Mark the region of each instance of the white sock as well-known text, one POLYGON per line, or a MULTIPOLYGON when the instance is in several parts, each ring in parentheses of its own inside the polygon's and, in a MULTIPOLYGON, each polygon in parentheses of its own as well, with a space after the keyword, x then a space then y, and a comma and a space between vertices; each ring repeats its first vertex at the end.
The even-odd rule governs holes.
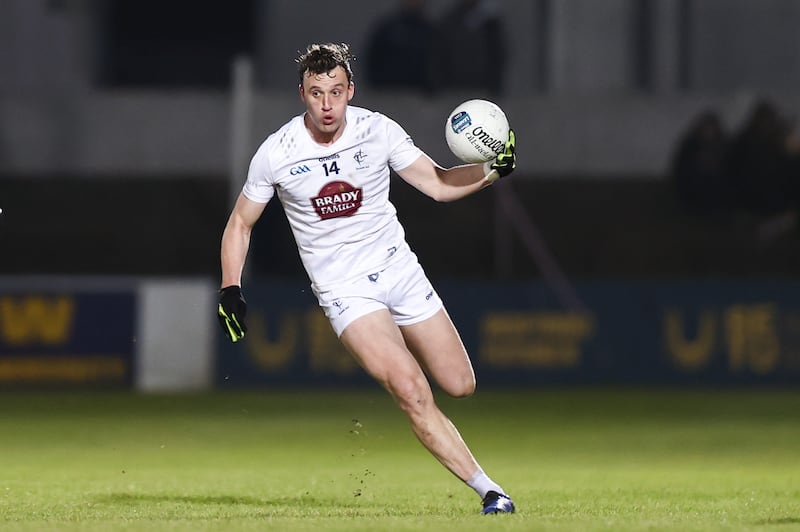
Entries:
POLYGON ((486 494, 490 491, 494 491, 503 494, 505 493, 501 487, 488 477, 482 469, 478 469, 474 475, 467 481, 468 485, 477 492, 481 499, 485 498, 486 494))

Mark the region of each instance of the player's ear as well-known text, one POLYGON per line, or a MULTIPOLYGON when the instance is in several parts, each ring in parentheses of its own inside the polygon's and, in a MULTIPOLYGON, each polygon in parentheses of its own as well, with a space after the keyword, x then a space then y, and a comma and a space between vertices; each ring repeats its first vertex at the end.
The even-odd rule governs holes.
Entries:
POLYGON ((354 82, 350 81, 348 88, 348 102, 353 99, 355 87, 354 82))
POLYGON ((301 84, 298 86, 299 94, 301 101, 305 102, 305 93, 304 88, 302 84, 301 84))

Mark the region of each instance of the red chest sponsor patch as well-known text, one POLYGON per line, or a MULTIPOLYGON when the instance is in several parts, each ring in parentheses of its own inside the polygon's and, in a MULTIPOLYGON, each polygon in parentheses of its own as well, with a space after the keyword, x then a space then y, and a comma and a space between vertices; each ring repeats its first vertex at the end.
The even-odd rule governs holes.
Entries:
POLYGON ((311 203, 322 220, 333 218, 353 215, 361 207, 362 201, 362 188, 355 188, 349 183, 342 181, 333 181, 323 186, 320 190, 317 196, 311 198, 311 203))

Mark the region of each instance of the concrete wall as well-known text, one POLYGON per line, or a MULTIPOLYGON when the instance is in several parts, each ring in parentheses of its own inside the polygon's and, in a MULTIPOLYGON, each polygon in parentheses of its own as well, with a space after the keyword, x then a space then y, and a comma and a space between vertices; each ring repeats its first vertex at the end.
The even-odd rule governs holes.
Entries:
POLYGON ((780 90, 797 90, 800 86, 800 31, 800 3, 792 0, 704 0, 692 2, 692 18, 690 38, 692 43, 690 85, 698 90, 714 91, 759 89, 765 87, 780 90))
POLYGON ((217 295, 215 282, 205 278, 174 278, 166 279, 111 276, 42 276, 0 277, 0 386, 60 386, 65 385, 124 386, 147 392, 199 391, 208 389, 213 385, 216 356, 216 342, 219 331, 215 316, 217 295))
MULTIPOLYGON (((229 170, 231 125, 229 118, 230 102, 228 96, 193 92, 151 94, 133 93, 99 93, 90 97, 60 100, 46 100, 24 97, 7 98, 0 103, 0 174, 45 175, 117 176, 190 175, 224 178, 229 170)), ((657 177, 663 173, 677 137, 696 113, 710 106, 720 110, 732 126, 739 123, 757 92, 727 95, 677 95, 669 97, 598 95, 510 98, 498 100, 518 134, 519 176, 566 174, 657 177)), ((444 142, 444 122, 451 109, 470 96, 453 94, 430 100, 415 96, 376 94, 359 88, 352 103, 381 111, 401 122, 417 143, 441 164, 455 163, 444 142)), ((293 90, 278 93, 262 92, 256 95, 252 134, 247 153, 252 153, 259 142, 288 118, 303 111, 293 90)), ((800 97, 792 95, 777 96, 784 109, 795 114, 800 110, 800 97)))
MULTIPOLYGON (((800 56, 797 52, 800 5, 793 0, 723 0, 639 2, 632 0, 494 0, 505 13, 511 52, 506 94, 499 100, 519 132, 521 174, 661 175, 678 134, 698 110, 716 106, 735 126, 753 97, 771 93, 789 114, 799 112, 800 56), (642 76, 650 77, 650 86, 641 91, 642 76)), ((88 0, 4 0, 0 8, 0 175, 90 175, 94 176, 190 174, 224 178, 230 168, 231 97, 226 90, 176 91, 108 91, 94 85, 102 33, 96 3, 88 0)), ((257 9, 258 43, 253 62, 259 87, 253 110, 253 136, 245 151, 250 152, 264 136, 290 116, 302 111, 295 95, 294 55, 310 41, 348 40, 359 54, 373 22, 395 4, 358 0, 324 3, 296 0, 264 0, 257 9)), ((450 94, 427 100, 413 95, 373 94, 361 85, 354 103, 381 110, 398 119, 431 155, 444 164, 450 160, 439 127, 453 106, 474 94, 450 94)), ((451 1, 429 0, 430 14, 436 17, 451 1)))

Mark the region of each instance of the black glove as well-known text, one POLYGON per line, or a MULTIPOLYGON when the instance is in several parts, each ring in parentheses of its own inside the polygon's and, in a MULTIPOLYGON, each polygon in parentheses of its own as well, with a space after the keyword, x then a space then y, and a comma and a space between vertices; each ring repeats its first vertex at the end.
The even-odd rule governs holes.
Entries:
POLYGON ((496 171, 499 177, 504 177, 513 172, 516 167, 515 142, 515 134, 513 130, 509 130, 509 138, 505 145, 504 151, 500 153, 490 167, 491 169, 496 171))
POLYGON ((247 309, 247 305, 239 286, 232 285, 219 290, 218 319, 226 335, 232 342, 236 342, 244 337, 247 330, 244 320, 246 316, 247 309))

